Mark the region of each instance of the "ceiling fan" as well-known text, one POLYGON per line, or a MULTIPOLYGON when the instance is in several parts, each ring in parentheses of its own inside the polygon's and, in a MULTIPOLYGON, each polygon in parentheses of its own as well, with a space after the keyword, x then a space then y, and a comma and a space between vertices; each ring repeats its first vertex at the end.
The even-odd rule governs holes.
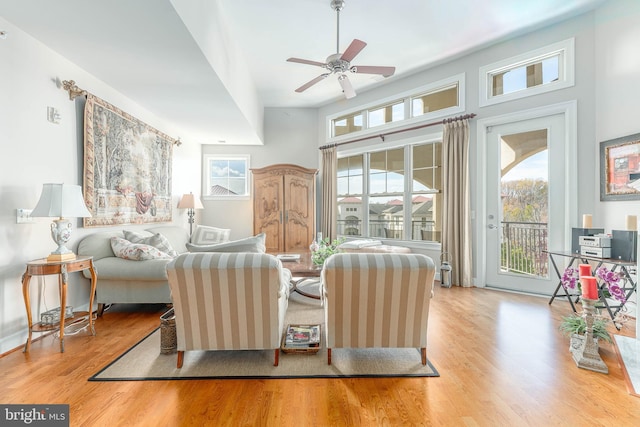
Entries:
POLYGON ((327 69, 329 72, 324 73, 303 85, 294 91, 300 93, 332 74, 338 74, 338 80, 347 99, 352 98, 356 95, 355 91, 346 74, 348 72, 362 74, 377 74, 386 77, 392 76, 395 71, 395 67, 385 66, 352 66, 350 63, 353 59, 367 44, 363 41, 354 39, 343 54, 339 52, 339 23, 340 11, 344 8, 345 0, 331 0, 330 6, 337 13, 337 30, 336 53, 331 55, 327 58, 325 63, 309 60, 297 58, 290 58, 286 61, 318 66, 327 69))

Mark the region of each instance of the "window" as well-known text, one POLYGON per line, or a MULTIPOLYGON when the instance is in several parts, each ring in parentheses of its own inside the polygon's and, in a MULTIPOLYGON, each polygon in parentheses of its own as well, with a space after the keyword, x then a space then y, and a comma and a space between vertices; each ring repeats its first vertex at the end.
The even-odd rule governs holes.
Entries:
POLYGON ((404 120, 404 100, 401 100, 392 104, 373 108, 368 111, 369 123, 369 128, 389 123, 404 120))
POLYGON ((383 239, 395 239, 440 242, 442 218, 441 212, 442 200, 442 154, 441 141, 437 138, 432 142, 424 142, 343 157, 339 158, 337 175, 338 189, 338 234, 383 239))
POLYGON ((412 98, 412 116, 417 117, 428 113, 459 105, 458 104, 458 84, 449 87, 438 89, 416 96, 412 98))
POLYGON ((464 73, 389 98, 370 105, 362 106, 356 111, 328 117, 328 131, 330 136, 329 141, 335 141, 372 133, 401 126, 414 124, 464 111, 464 73))
POLYGON ((204 155, 204 186, 203 197, 208 198, 249 198, 249 155, 233 155, 229 156, 219 155, 204 155))
POLYGON ((574 85, 574 40, 571 39, 558 43, 480 68, 480 105, 485 106, 569 87, 574 85))
POLYGON ((362 111, 357 113, 337 118, 333 122, 333 136, 343 135, 362 130, 363 126, 363 115, 362 111))

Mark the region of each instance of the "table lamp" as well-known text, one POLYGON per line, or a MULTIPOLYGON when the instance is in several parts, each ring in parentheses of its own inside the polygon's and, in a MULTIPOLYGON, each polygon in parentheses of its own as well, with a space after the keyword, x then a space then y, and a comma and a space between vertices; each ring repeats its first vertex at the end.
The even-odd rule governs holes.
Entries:
POLYGON ((91 215, 85 204, 82 194, 81 187, 77 185, 46 183, 43 187, 42 193, 38 202, 31 214, 32 217, 58 217, 51 225, 51 237, 59 247, 47 257, 47 261, 61 261, 75 259, 76 255, 72 251, 65 247, 71 236, 72 224, 67 218, 90 217, 91 215))
POLYGON ((180 209, 188 209, 188 220, 190 227, 190 236, 192 233, 192 229, 194 221, 195 209, 202 209, 204 208, 199 198, 195 197, 192 192, 188 194, 184 194, 180 200, 177 207, 180 209))

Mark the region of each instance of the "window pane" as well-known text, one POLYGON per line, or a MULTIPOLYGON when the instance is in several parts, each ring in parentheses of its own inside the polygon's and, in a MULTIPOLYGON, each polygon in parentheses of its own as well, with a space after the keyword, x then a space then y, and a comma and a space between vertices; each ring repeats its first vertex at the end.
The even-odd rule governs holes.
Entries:
POLYGON ((441 242, 441 233, 440 206, 441 194, 427 196, 421 195, 415 195, 412 199, 412 240, 434 241, 441 242))
POLYGON ((435 186, 434 187, 433 169, 429 168, 430 169, 415 169, 413 172, 413 192, 424 191, 429 191, 434 190, 435 186))
POLYGON ((362 130, 363 120, 363 112, 358 112, 353 114, 337 118, 332 121, 333 132, 333 136, 338 136, 347 134, 355 132, 362 130))
POLYGON ((560 54, 557 54, 541 60, 539 59, 529 63, 522 65, 515 66, 508 70, 499 72, 491 75, 492 85, 492 96, 496 96, 511 93, 554 82, 559 79, 560 71, 560 54))
POLYGON ((414 169, 417 168, 429 167, 433 166, 433 148, 434 144, 425 144, 421 145, 413 146, 413 165, 414 169))
POLYGON ((373 173, 373 171, 386 171, 386 152, 384 151, 382 152, 376 152, 370 154, 370 169, 373 173))
POLYGON ((212 156, 208 156, 206 164, 207 168, 206 173, 208 177, 207 183, 206 196, 244 196, 248 195, 248 182, 247 178, 248 172, 248 158, 229 158, 212 156))
POLYGON ((337 231, 339 235, 356 236, 361 236, 362 232, 361 228, 362 224, 362 203, 361 199, 354 197, 349 197, 338 200, 338 210, 337 231))
POLYGON ((394 122, 404 120, 404 100, 399 100, 394 104, 373 108, 369 110, 369 127, 373 127, 385 124, 386 123, 394 122))
POLYGON ((431 112, 451 107, 458 106, 458 85, 457 85, 443 89, 438 89, 422 95, 412 98, 412 116, 415 117, 431 112))
POLYGON ((397 197, 371 197, 369 200, 369 236, 387 239, 401 239, 403 235, 403 196, 397 197))
POLYGON ((396 149, 387 151, 387 170, 391 171, 402 172, 404 171, 404 149, 396 149))
POLYGON ((369 189, 369 193, 374 194, 380 194, 386 192, 386 173, 371 173, 370 176, 369 189))

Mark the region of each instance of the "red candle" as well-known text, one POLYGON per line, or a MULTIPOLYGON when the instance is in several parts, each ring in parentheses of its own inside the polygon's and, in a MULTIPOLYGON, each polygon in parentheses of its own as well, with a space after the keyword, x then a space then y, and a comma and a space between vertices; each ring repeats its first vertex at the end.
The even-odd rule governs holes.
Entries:
POLYGON ((590 264, 579 264, 579 277, 586 276, 592 276, 590 264))
POLYGON ((598 290, 597 285, 596 278, 591 276, 584 276, 580 278, 582 289, 582 297, 585 299, 595 300, 599 299, 598 296, 598 290))

